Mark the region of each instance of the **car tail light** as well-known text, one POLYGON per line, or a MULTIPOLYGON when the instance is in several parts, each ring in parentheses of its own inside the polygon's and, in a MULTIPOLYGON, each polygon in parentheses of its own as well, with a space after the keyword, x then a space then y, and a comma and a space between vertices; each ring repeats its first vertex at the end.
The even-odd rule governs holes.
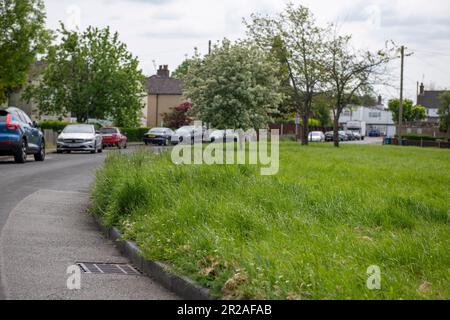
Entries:
POLYGON ((8 130, 16 130, 20 128, 20 124, 16 122, 11 122, 11 116, 9 113, 6 117, 6 126, 8 130))

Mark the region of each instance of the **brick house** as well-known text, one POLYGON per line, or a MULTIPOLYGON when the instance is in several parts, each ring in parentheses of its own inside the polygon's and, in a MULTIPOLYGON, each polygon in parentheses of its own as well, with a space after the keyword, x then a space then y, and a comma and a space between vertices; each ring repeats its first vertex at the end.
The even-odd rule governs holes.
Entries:
POLYGON ((175 108, 185 101, 182 94, 182 84, 181 80, 172 78, 170 76, 170 72, 167 65, 159 66, 157 74, 152 76, 147 79, 148 94, 147 117, 147 127, 156 127, 163 126, 163 116, 165 113, 169 113, 175 108))
POLYGON ((417 104, 425 107, 427 114, 427 123, 438 125, 440 120, 438 112, 439 106, 439 96, 446 91, 442 90, 425 90, 425 86, 421 82, 419 94, 417 98, 417 104))

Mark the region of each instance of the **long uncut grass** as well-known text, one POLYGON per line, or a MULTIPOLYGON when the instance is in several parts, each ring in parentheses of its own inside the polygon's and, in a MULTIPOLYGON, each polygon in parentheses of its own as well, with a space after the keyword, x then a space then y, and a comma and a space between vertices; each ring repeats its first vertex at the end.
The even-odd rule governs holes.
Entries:
POLYGON ((231 299, 450 299, 450 154, 449 150, 346 145, 338 149, 323 144, 301 147, 296 143, 286 142, 281 144, 280 174, 272 177, 259 176, 259 168, 251 166, 177 166, 172 164, 169 154, 157 155, 142 151, 131 155, 110 155, 103 169, 98 171, 93 193, 93 211, 104 217, 108 224, 118 226, 128 239, 135 240, 143 250, 146 258, 170 263, 177 271, 212 289, 213 294, 231 299), (367 268, 374 265, 381 268, 381 290, 368 290, 367 285, 367 268))

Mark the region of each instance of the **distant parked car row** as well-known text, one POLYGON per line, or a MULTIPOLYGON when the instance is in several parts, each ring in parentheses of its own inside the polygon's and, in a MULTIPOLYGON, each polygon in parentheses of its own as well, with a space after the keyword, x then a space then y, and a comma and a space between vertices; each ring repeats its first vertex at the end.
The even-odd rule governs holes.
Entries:
MULTIPOLYGON (((154 144, 162 146, 174 145, 182 143, 194 144, 196 142, 239 142, 239 134, 234 130, 229 129, 227 130, 220 130, 210 129, 194 126, 184 126, 174 131, 168 128, 154 128, 144 135, 143 140, 146 145, 150 144, 154 144)), ((247 142, 250 138, 250 135, 246 133, 245 138, 247 142)))
MULTIPOLYGON (((350 141, 357 141, 364 140, 364 138, 359 132, 350 130, 346 131, 342 130, 338 132, 339 141, 341 142, 350 141)), ((335 132, 331 131, 325 133, 325 141, 328 142, 333 142, 334 140, 334 133, 335 132)))
POLYGON ((103 149, 108 147, 127 148, 127 137, 121 132, 119 128, 113 127, 108 127, 102 128, 97 132, 94 125, 82 124, 76 124, 72 125, 67 125, 57 138, 57 153, 64 153, 62 152, 70 153, 73 151, 82 151, 89 152, 93 154, 97 152, 99 153, 103 152, 103 149))

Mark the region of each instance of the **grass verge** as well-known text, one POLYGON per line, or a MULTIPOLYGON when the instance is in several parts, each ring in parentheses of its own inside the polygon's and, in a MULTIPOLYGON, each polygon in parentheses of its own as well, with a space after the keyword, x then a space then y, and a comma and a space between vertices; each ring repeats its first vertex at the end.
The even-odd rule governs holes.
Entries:
POLYGON ((258 168, 251 166, 175 166, 170 160, 170 154, 159 155, 143 152, 127 155, 114 154, 109 156, 104 167, 98 171, 93 193, 93 211, 104 218, 108 224, 118 226, 128 239, 136 241, 148 259, 168 262, 179 272, 212 289, 213 294, 232 299, 450 299, 450 192, 450 154, 448 150, 346 145, 337 150, 329 145, 315 145, 305 148, 293 142, 284 142, 280 149, 280 173, 272 177, 260 177, 258 168), (366 287, 368 266, 377 265, 381 270, 381 290, 370 290, 366 287))

